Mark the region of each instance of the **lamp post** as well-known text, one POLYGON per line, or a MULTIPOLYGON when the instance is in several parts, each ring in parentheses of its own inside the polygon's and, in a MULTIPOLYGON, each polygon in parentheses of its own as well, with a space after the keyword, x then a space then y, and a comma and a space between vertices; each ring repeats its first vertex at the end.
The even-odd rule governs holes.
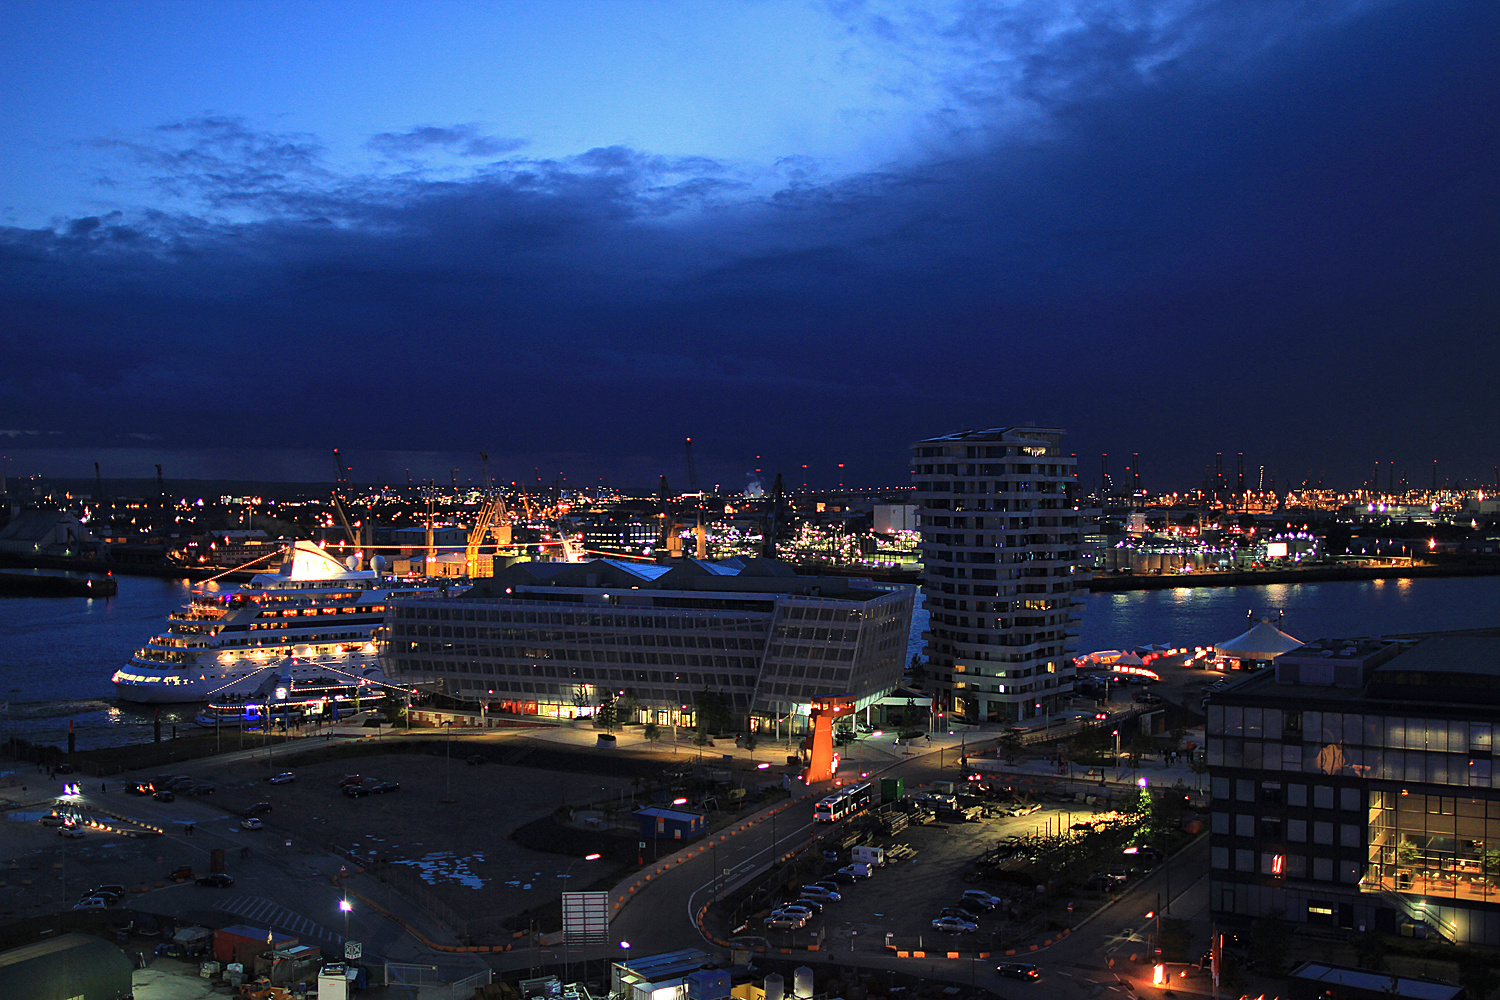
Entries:
POLYGON ((1117 729, 1113 731, 1114 741, 1114 758, 1116 762, 1117 780, 1119 776, 1120 742, 1120 731, 1117 729))
POLYGON ((344 921, 344 942, 346 946, 349 939, 349 917, 352 907, 347 897, 347 889, 346 885, 344 889, 345 895, 339 902, 338 906, 343 915, 344 921))
POLYGON ((600 859, 601 855, 597 853, 592 853, 572 860, 569 864, 563 877, 564 885, 563 889, 564 903, 563 909, 564 929, 563 943, 564 947, 564 972, 563 981, 566 985, 569 976, 570 954, 569 948, 570 942, 570 936, 568 932, 566 903, 565 898, 567 894, 572 867, 578 860, 593 861, 600 859))
POLYGON ((454 801, 451 795, 451 746, 452 728, 454 720, 450 719, 439 723, 447 728, 447 737, 445 745, 445 797, 442 801, 446 804, 450 804, 454 801))

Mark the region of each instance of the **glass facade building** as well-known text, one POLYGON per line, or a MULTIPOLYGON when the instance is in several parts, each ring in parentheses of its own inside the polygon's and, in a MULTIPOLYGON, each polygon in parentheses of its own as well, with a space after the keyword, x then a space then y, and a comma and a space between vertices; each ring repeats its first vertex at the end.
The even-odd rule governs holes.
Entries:
POLYGON ((389 673, 402 681, 437 682, 448 695, 517 712, 567 718, 590 713, 605 693, 623 695, 639 708, 636 721, 691 725, 705 691, 717 697, 738 729, 800 731, 813 697, 848 693, 864 708, 892 690, 901 680, 916 588, 855 579, 801 576, 779 561, 737 558, 713 563, 689 559, 661 564, 602 559, 579 563, 514 563, 462 595, 395 602, 387 614, 389 673))
POLYGON ((1461 943, 1500 945, 1500 795, 1493 776, 1494 731, 1500 720, 1500 633, 1313 642, 1278 659, 1274 669, 1251 675, 1211 697, 1207 707, 1207 761, 1211 778, 1211 903, 1216 912, 1251 916, 1279 911, 1291 920, 1394 933, 1433 933, 1461 943))
POLYGON ((969 722, 1011 722, 1052 714, 1072 687, 1080 600, 1074 595, 1089 579, 1081 569, 1079 514, 1075 508, 1076 458, 1062 451, 1062 429, 1013 427, 965 431, 916 442, 911 451, 923 570, 922 591, 931 617, 925 653, 940 707, 969 722))

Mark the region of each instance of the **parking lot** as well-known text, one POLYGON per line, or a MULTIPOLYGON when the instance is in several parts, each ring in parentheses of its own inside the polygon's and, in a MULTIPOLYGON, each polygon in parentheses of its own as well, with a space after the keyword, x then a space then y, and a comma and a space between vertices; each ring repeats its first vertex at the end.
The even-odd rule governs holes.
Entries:
MULTIPOLYGON (((459 744, 454 759, 423 754, 374 754, 358 759, 298 766, 261 758, 178 765, 178 772, 214 786, 212 794, 165 799, 127 794, 122 784, 112 781, 107 795, 88 788, 87 805, 158 825, 166 834, 136 838, 91 829, 75 840, 38 821, 49 807, 10 812, 0 835, 11 868, 0 877, 0 914, 16 918, 73 906, 77 894, 95 884, 121 883, 133 891, 118 905, 183 915, 234 905, 235 897, 254 896, 295 902, 307 895, 296 887, 315 873, 312 864, 332 849, 357 866, 375 868, 383 879, 432 908, 465 917, 512 914, 548 902, 564 888, 581 889, 616 872, 608 861, 582 863, 563 855, 527 850, 508 838, 515 827, 553 812, 561 805, 621 797, 628 807, 633 782, 628 778, 573 774, 489 762, 475 767, 464 762, 476 750, 459 744), (208 873, 215 849, 224 851, 224 866, 236 884, 220 889, 167 878, 174 868, 190 867, 196 877, 208 873), (354 798, 340 793, 338 782, 351 772, 400 788, 354 798), (291 768, 296 780, 275 785, 268 779, 291 768), (252 812, 261 826, 243 821, 252 812)), ((319 904, 312 916, 326 927, 333 922, 319 904)))
MULTIPOLYGON (((897 948, 1000 952, 1049 929, 1070 923, 1068 909, 1070 902, 1079 918, 1116 888, 1113 880, 1074 893, 1070 900, 1039 892, 1035 881, 1020 882, 979 877, 975 860, 1005 843, 1063 831, 1111 816, 1102 802, 1097 809, 1081 803, 1042 802, 1037 810, 1025 816, 995 816, 975 822, 913 825, 893 836, 877 837, 871 843, 913 855, 872 869, 869 878, 837 879, 838 902, 829 902, 800 929, 764 926, 765 907, 741 924, 739 934, 765 937, 772 946, 819 944, 821 950, 839 953, 883 949, 888 941, 897 948), (951 934, 935 929, 931 923, 949 908, 975 928, 951 934), (998 896, 992 909, 976 906, 967 914, 959 905, 966 891, 998 896)), ((794 886, 827 879, 851 860, 847 850, 839 852, 837 860, 819 861, 794 880, 794 886)), ((1082 838, 1082 828, 1071 835, 1082 838)))

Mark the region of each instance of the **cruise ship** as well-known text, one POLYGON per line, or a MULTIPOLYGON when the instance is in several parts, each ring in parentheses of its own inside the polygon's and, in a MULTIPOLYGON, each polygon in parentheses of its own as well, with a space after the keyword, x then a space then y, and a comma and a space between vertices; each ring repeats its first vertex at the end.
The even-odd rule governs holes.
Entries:
POLYGON ((255 696, 271 677, 286 677, 294 687, 331 688, 387 684, 377 653, 376 631, 382 627, 388 600, 398 596, 425 596, 436 592, 430 585, 393 582, 385 576, 378 556, 372 569, 359 569, 352 558, 348 566, 309 541, 298 541, 292 546, 276 572, 258 574, 240 588, 225 594, 195 593, 187 608, 172 614, 167 632, 152 639, 111 677, 120 700, 141 703, 187 703, 255 696))

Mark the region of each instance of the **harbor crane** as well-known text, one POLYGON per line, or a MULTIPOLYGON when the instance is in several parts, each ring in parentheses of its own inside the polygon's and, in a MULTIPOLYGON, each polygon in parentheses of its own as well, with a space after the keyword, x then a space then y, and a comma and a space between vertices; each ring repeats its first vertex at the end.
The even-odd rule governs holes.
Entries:
POLYGON ((332 503, 342 526, 347 534, 352 545, 358 550, 362 540, 352 527, 345 508, 342 492, 348 483, 348 472, 338 448, 334 448, 333 453, 336 469, 336 479, 335 488, 332 495, 332 503))

